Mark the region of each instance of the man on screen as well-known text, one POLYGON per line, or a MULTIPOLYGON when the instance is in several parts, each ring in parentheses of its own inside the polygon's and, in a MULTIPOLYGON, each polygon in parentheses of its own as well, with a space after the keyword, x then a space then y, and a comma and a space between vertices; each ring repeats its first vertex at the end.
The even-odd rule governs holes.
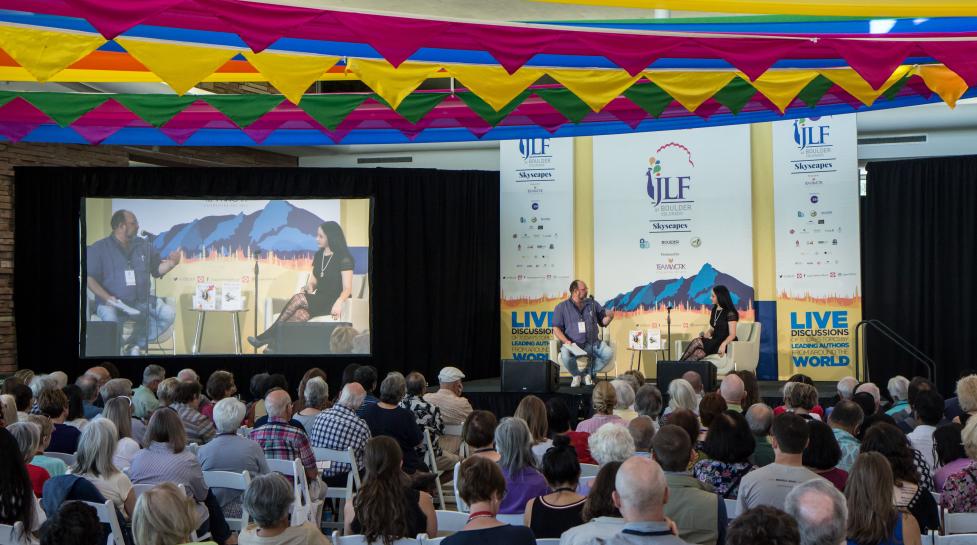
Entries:
POLYGON ((140 226, 133 212, 118 209, 112 216, 110 222, 111 234, 89 246, 87 250, 87 286, 96 297, 97 305, 96 313, 101 320, 115 322, 131 320, 134 324, 131 334, 123 339, 125 352, 130 355, 140 355, 145 353, 149 342, 153 341, 171 326, 175 318, 175 312, 172 307, 150 293, 150 275, 160 278, 179 264, 182 255, 178 252, 173 252, 164 260, 147 239, 136 237, 140 226))
POLYGON ((606 366, 613 354, 611 347, 605 342, 598 339, 598 327, 606 327, 614 317, 606 313, 602 306, 593 299, 588 297, 588 288, 582 280, 574 280, 569 287, 570 298, 558 304, 553 313, 553 332, 563 345, 560 351, 560 362, 573 377, 571 387, 579 387, 582 377, 586 385, 592 385, 595 374, 606 366), (571 345, 583 352, 588 358, 587 369, 580 371, 576 361, 580 354, 574 355, 571 345))

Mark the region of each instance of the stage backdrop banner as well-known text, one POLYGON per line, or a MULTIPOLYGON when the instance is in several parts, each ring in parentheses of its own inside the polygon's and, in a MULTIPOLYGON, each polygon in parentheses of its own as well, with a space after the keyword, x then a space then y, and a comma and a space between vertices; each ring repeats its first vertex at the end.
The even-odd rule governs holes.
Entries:
MULTIPOLYGON (((609 329, 618 372, 626 370, 634 352, 629 351, 629 331, 656 329, 663 341, 672 344, 672 360, 681 356, 674 353, 674 340, 691 338, 708 328, 711 288, 720 283, 728 288, 743 321, 754 321, 753 263, 750 140, 749 125, 716 128, 595 137, 594 142, 595 265, 595 297, 616 316, 609 329), (671 306, 671 339, 667 334, 667 308, 671 306)), ((651 358, 645 358, 643 372, 655 374, 651 358)))
POLYGON ((505 359, 549 359, 549 342, 552 337, 552 309, 566 296, 573 269, 573 139, 532 138, 501 142, 500 165, 501 191, 500 221, 501 331, 501 357, 505 359))
POLYGON ((835 380, 854 373, 854 327, 861 319, 859 209, 859 187, 856 120, 854 114, 776 122, 773 126, 774 192, 776 237, 778 350, 779 374, 782 380, 795 373, 804 373, 816 380, 835 380))

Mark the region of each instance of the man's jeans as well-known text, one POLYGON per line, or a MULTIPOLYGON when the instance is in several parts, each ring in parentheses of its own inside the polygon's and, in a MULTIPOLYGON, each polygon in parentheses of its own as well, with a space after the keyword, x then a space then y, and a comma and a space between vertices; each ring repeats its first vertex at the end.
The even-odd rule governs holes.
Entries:
POLYGON ((561 348, 559 357, 561 365, 573 376, 582 376, 589 375, 594 378, 597 371, 605 367, 613 355, 613 349, 606 342, 600 341, 582 345, 577 345, 589 355, 586 369, 580 371, 577 361, 577 357, 573 356, 568 347, 564 344, 561 348))
POLYGON ((155 307, 149 308, 147 303, 136 308, 143 312, 136 316, 131 316, 113 306, 102 304, 97 305, 96 313, 102 321, 122 323, 130 320, 133 324, 132 333, 127 337, 122 339, 122 343, 137 345, 144 350, 148 348, 148 343, 154 341, 173 324, 175 317, 175 311, 173 307, 163 302, 162 298, 155 298, 155 307))

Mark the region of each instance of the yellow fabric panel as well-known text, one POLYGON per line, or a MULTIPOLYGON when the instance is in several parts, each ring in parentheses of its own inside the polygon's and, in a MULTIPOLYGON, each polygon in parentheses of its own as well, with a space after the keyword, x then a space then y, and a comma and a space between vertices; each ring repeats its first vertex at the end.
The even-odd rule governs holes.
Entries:
POLYGON ((234 56, 238 51, 231 49, 195 46, 162 42, 148 41, 119 37, 114 40, 172 88, 177 94, 181 95, 212 74, 234 56))
POLYGON ((694 112, 700 105, 729 83, 737 75, 732 72, 707 72, 647 71, 643 74, 651 81, 663 89, 690 112, 694 112))
POLYGON ((817 72, 808 70, 798 71, 775 71, 769 70, 751 83, 756 89, 778 107, 782 114, 790 104, 805 87, 817 76, 817 72))
POLYGON ((350 70, 357 74, 362 81, 386 101, 396 110, 402 101, 424 81, 440 69, 440 65, 406 62, 395 68, 385 60, 350 59, 349 64, 350 70))
POLYGON ((573 93, 591 108, 594 112, 598 112, 612 100, 634 84, 641 76, 640 74, 633 76, 622 70, 595 70, 563 69, 548 69, 547 73, 573 93))
POLYGON ((260 53, 254 53, 249 50, 242 53, 252 66, 261 72, 274 87, 292 103, 298 105, 306 91, 328 70, 339 61, 339 57, 312 55, 301 55, 277 53, 266 50, 260 53))
POLYGON ((511 75, 500 66, 462 65, 445 65, 447 72, 464 86, 471 91, 497 111, 501 110, 523 91, 545 74, 543 70, 523 67, 511 75))
POLYGON ((70 65, 83 58, 106 42, 102 35, 43 30, 31 28, 0 26, 0 46, 17 62, 38 81, 42 83, 49 80, 70 65))
POLYGON ((885 83, 877 90, 873 89, 858 73, 850 69, 822 69, 817 71, 842 88, 867 106, 871 106, 877 98, 912 69, 910 65, 904 65, 897 68, 885 83))

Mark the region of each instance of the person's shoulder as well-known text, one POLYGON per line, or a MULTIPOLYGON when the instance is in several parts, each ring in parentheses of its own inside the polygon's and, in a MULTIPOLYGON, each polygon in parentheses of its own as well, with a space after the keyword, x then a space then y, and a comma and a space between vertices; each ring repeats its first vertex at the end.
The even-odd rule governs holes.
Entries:
POLYGON ((526 543, 535 543, 535 536, 533 532, 529 527, 518 525, 510 525, 499 527, 501 529, 500 533, 502 538, 511 541, 509 542, 515 544, 526 543))

